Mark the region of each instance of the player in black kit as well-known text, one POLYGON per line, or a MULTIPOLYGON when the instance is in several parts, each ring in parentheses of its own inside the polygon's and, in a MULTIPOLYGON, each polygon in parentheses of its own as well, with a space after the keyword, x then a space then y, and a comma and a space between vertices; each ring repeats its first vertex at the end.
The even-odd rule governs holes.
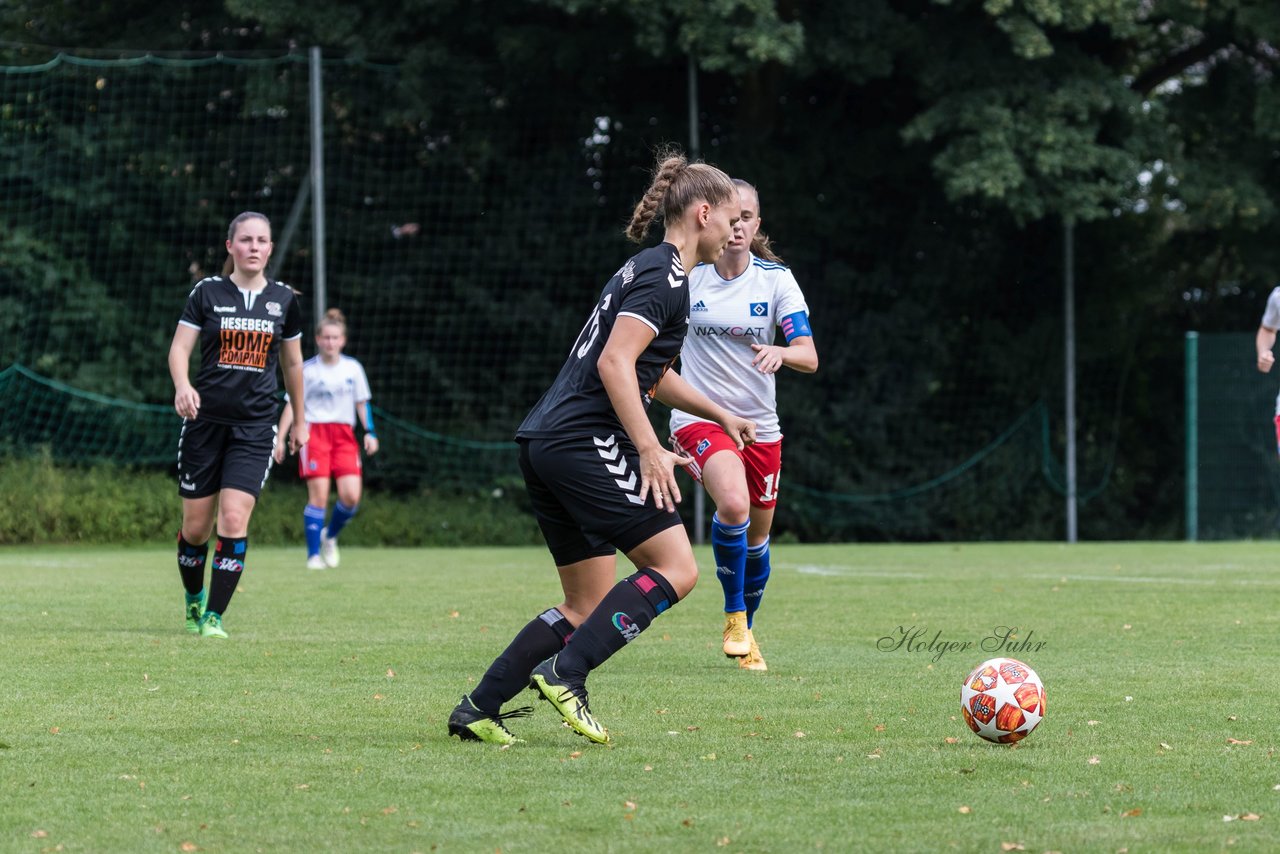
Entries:
POLYGON ((294 452, 307 442, 308 431, 303 412, 301 313, 293 289, 266 278, 265 271, 273 247, 269 221, 260 213, 244 212, 230 223, 226 245, 229 255, 223 275, 204 279, 192 289, 171 344, 168 362, 175 389, 175 410, 184 419, 179 441, 178 485, 183 507, 182 527, 178 539, 178 566, 186 594, 186 630, 204 637, 227 638, 221 619, 246 565, 248 522, 271 466, 276 434, 278 365, 295 410, 289 445, 294 452), (217 540, 208 592, 204 587, 204 569, 216 520, 217 540), (189 380, 189 360, 198 340, 201 349, 200 364, 194 385, 189 380))
POLYGON ((520 465, 538 521, 559 572, 565 600, 529 622, 451 713, 447 731, 461 738, 505 745, 518 741, 502 721, 531 712, 529 707, 502 714, 501 707, 527 685, 537 690, 576 732, 597 743, 609 743, 609 735, 589 711, 585 684, 588 673, 641 633, 655 617, 687 595, 697 581, 697 565, 676 507, 680 495, 673 468, 693 461, 665 449, 646 417, 652 398, 719 423, 740 445, 754 441, 754 424, 717 406, 671 371, 687 332, 690 308, 686 272, 699 262, 715 262, 729 241, 740 208, 736 186, 723 171, 675 153, 661 153, 648 191, 636 207, 626 233, 634 242, 641 243, 654 216, 663 216, 664 243, 634 255, 607 283, 554 383, 517 429, 520 465), (616 550, 626 554, 638 571, 616 584, 616 550))

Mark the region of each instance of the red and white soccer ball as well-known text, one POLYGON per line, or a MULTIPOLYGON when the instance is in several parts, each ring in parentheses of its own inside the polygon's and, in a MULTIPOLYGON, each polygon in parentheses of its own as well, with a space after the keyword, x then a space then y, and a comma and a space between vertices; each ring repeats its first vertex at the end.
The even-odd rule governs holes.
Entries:
POLYGON ((1000 657, 988 660, 977 666, 966 678, 961 690, 961 705, 964 718, 969 727, 982 738, 995 743, 1014 743, 1028 736, 1043 719, 1045 712, 1045 691, 1043 683, 1034 670, 1018 660, 1000 657))

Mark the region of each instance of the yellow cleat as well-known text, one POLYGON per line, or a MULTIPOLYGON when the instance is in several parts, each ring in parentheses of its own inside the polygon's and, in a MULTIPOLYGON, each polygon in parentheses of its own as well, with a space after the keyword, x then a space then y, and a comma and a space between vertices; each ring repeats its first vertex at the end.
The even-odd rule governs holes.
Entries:
POLYGON ((750 651, 750 645, 745 610, 736 612, 725 612, 725 626, 723 636, 723 651, 726 657, 741 658, 748 655, 750 651))
POLYGON ((747 655, 739 658, 739 665, 740 669, 755 671, 767 671, 767 665, 761 654, 753 634, 752 630, 748 629, 747 633, 749 644, 749 651, 747 655))
POLYGON ((554 707, 568 726, 575 732, 596 743, 609 744, 611 740, 606 729, 596 721, 589 710, 587 690, 583 684, 572 684, 560 677, 554 669, 558 656, 553 656, 533 669, 529 685, 554 707))

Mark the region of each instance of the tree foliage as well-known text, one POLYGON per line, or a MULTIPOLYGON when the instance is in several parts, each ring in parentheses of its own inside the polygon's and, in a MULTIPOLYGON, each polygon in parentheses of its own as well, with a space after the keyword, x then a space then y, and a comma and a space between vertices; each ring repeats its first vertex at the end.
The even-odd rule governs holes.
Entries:
MULTIPOLYGON (((476 192, 442 199, 406 198, 392 173, 371 204, 388 219, 445 204, 454 214, 472 204, 476 248, 452 247, 475 264, 519 278, 533 254, 599 278, 627 249, 616 234, 654 144, 687 138, 686 74, 691 57, 698 69, 703 155, 760 187, 766 224, 810 296, 824 366, 816 377, 780 383, 784 415, 806 430, 789 448, 788 479, 850 493, 871 493, 929 480, 1038 402, 1048 405, 1051 451, 1061 451, 1063 226, 1076 225, 1082 478, 1105 486, 1083 515, 1086 536, 1171 535, 1179 522, 1180 346, 1185 329, 1252 329, 1280 262, 1274 234, 1280 197, 1280 5, 1266 0, 831 0, 718 0, 695 4, 666 0, 408 1, 397 6, 336 0, 206 0, 177 9, 154 4, 105 5, 68 0, 58 4, 11 3, 0 24, 9 64, 36 64, 67 45, 97 54, 204 50, 280 52, 316 44, 330 57, 356 57, 396 67, 395 81, 375 92, 338 87, 330 95, 346 156, 357 158, 392 139, 417 149, 417 166, 444 164, 476 192), (522 186, 510 163, 563 175, 558 186, 522 186), (510 134, 479 133, 478 116, 509 122, 510 134), (583 130, 602 122, 607 144, 582 145, 583 130), (485 201, 501 196, 511 214, 484 219, 485 201), (964 406, 964 420, 940 416, 964 406)), ((108 294, 118 286, 76 260, 77 243, 133 238, 133 226, 159 213, 139 209, 88 234, 38 236, 7 222, 0 248, 12 263, 0 270, 6 332, 15 328, 33 282, 69 282, 108 294)), ((451 381, 428 348, 450 346, 443 329, 421 353, 404 354, 455 407, 457 424, 509 422, 555 363, 493 365, 506 399, 451 381)), ((1060 498, 1020 486, 992 504, 1002 523, 954 506, 941 530, 915 530, 912 536, 1054 535, 1060 498)), ((515 315, 546 316, 570 335, 581 309, 536 284, 501 295, 460 276, 448 302, 499 300, 515 315)), ((97 184, 40 187, 52 200, 111 209, 130 181, 151 180, 183 147, 175 140, 171 151, 134 151, 132 175, 100 176, 97 184)), ((0 148, 5 180, 32 180, 17 148, 0 148)), ((266 170, 288 185, 305 166, 295 151, 266 170)), ((194 176, 168 175, 175 192, 201 193, 200 163, 194 176)), ((874 536, 880 521, 869 511, 841 535, 874 536)), ((65 318, 59 336, 83 334, 73 318, 65 318)), ((62 377, 100 369, 87 365, 61 368, 62 377)), ((193 247, 192 264, 216 263, 193 247)), ((910 516, 905 502, 883 512, 910 516)))

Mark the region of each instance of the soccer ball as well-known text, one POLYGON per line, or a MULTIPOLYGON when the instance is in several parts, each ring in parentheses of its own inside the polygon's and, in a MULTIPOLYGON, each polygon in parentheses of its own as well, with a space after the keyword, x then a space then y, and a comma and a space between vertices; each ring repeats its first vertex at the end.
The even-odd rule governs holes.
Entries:
POLYGON ((961 706, 965 722, 977 735, 989 741, 999 743, 1015 743, 1031 733, 1044 717, 1046 696, 1043 683, 1035 672, 1024 663, 1010 658, 999 657, 983 662, 971 671, 964 681, 961 691, 961 706))

